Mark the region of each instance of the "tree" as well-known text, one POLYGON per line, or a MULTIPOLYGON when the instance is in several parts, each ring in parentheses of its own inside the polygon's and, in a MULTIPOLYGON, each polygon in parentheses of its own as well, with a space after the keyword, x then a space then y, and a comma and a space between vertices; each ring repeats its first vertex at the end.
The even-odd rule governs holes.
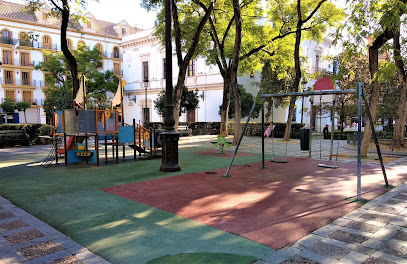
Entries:
POLYGON ((17 102, 15 106, 15 108, 19 111, 23 111, 24 113, 25 123, 27 123, 26 114, 26 109, 30 108, 31 104, 28 102, 20 101, 22 102, 17 102))
MULTIPOLYGON (((342 44, 350 51, 349 54, 351 55, 363 52, 359 49, 366 47, 365 43, 365 39, 369 39, 368 49, 369 63, 369 69, 371 81, 369 85, 370 87, 370 98, 367 98, 370 107, 369 111, 374 122, 376 118, 380 95, 380 83, 378 78, 379 74, 379 55, 380 51, 387 42, 395 38, 399 39, 398 34, 402 15, 406 12, 406 0, 386 0, 378 2, 371 0, 350 0, 350 14, 347 21, 343 26, 339 28, 338 35, 338 39, 342 39, 345 34, 347 39, 342 44)), ((361 156, 366 158, 372 132, 372 128, 370 122, 366 122, 365 126, 361 150, 361 156)), ((399 74, 401 78, 400 83, 404 77, 399 67, 399 74)))
MULTIPOLYGON (((239 90, 241 98, 241 118, 247 117, 250 113, 255 97, 250 93, 246 92, 246 90, 242 87, 244 86, 239 86, 239 90)), ((235 110, 234 102, 234 98, 233 94, 234 92, 232 90, 231 94, 229 110, 228 114, 228 118, 232 119, 233 118, 234 118, 235 113, 234 108, 235 110)), ((257 118, 261 109, 261 105, 260 104, 256 104, 255 108, 252 115, 253 118, 257 118)), ((222 105, 220 105, 219 116, 221 113, 221 109, 222 105)))
MULTIPOLYGON (((339 89, 344 90, 355 89, 355 88, 359 82, 368 83, 370 82, 369 68, 368 67, 369 63, 367 58, 362 56, 356 56, 348 57, 342 54, 341 54, 335 58, 334 61, 339 62, 338 72, 333 74, 332 79, 338 80, 338 85, 339 89)), ((346 116, 357 116, 357 96, 354 94, 342 94, 337 96, 338 108, 340 119, 339 123, 340 125, 340 130, 343 132, 344 127, 343 126, 346 116)))
MULTIPOLYGON (((97 69, 101 66, 102 58, 100 51, 95 48, 89 50, 84 46, 80 46, 73 53, 77 59, 79 73, 85 75, 87 90, 88 107, 92 108, 97 105, 99 106, 109 104, 106 93, 109 92, 115 93, 120 79, 110 71, 101 72, 97 69)), ((53 105, 58 109, 71 109, 73 97, 71 91, 72 83, 71 72, 69 69, 69 65, 65 57, 61 52, 57 53, 52 53, 47 51, 43 54, 47 56, 48 60, 35 68, 48 73, 45 77, 45 83, 50 87, 44 90, 46 97, 44 104, 44 110, 50 115, 53 111, 53 105)))
POLYGON ((13 99, 11 98, 5 98, 5 101, 0 105, 3 110, 4 111, 6 115, 5 116, 5 123, 7 123, 7 114, 12 114, 14 112, 15 108, 15 103, 13 99))
MULTIPOLYGON (((183 88, 183 94, 182 92, 180 107, 178 112, 178 116, 181 116, 181 114, 186 112, 195 110, 198 106, 199 104, 199 100, 197 92, 190 90, 185 86, 183 88)), ((154 106, 160 116, 165 116, 165 90, 162 90, 158 95, 157 99, 154 102, 154 106)), ((173 96, 175 96, 175 93, 173 93, 173 96)))
POLYGON ((73 87, 72 92, 72 97, 73 99, 76 95, 79 88, 79 82, 78 75, 77 62, 75 58, 68 48, 66 34, 69 23, 73 28, 74 24, 69 22, 72 17, 74 23, 81 18, 80 11, 76 11, 71 14, 71 7, 76 4, 82 7, 86 7, 86 1, 84 0, 28 0, 27 11, 32 14, 37 10, 41 8, 44 4, 48 4, 51 8, 51 13, 50 11, 49 16, 53 16, 61 19, 61 27, 60 31, 61 35, 61 49, 68 63, 71 74, 73 87))
MULTIPOLYGON (((177 81, 174 92, 174 112, 175 128, 177 131, 179 120, 179 113, 181 108, 182 96, 184 88, 186 73, 190 60, 195 57, 202 31, 213 10, 215 1, 210 0, 186 2, 173 0, 171 1, 172 7, 173 38, 175 43, 175 49, 177 60, 178 70, 179 68, 177 81)), ((164 1, 154 0, 143 0, 142 5, 144 7, 148 10, 161 8, 161 11, 158 16, 157 29, 156 34, 162 39, 163 43, 165 39, 165 18, 164 1)))
MULTIPOLYGON (((286 10, 296 10, 289 15, 292 22, 286 26, 295 28, 294 66, 295 72, 295 77, 291 92, 298 92, 300 81, 302 77, 300 57, 300 46, 302 39, 302 34, 304 30, 306 33, 305 37, 309 39, 321 39, 323 33, 326 29, 326 27, 333 27, 343 18, 343 11, 339 9, 332 3, 330 3, 325 0, 314 1, 310 0, 305 1, 297 0, 294 3, 290 2, 283 4, 279 3, 282 8, 286 10)), ((291 96, 284 138, 284 140, 289 140, 290 136, 292 119, 294 111, 296 96, 291 96)))
MULTIPOLYGON (((288 90, 293 84, 294 77, 295 75, 293 67, 287 65, 279 64, 273 67, 270 60, 266 60, 264 63, 261 74, 261 81, 259 85, 262 93, 267 94, 283 92, 288 92, 288 90)), ((267 104, 267 111, 265 117, 265 123, 270 123, 270 118, 274 104, 277 106, 286 106, 287 102, 286 98, 278 97, 274 98, 269 97, 265 98, 267 104)))

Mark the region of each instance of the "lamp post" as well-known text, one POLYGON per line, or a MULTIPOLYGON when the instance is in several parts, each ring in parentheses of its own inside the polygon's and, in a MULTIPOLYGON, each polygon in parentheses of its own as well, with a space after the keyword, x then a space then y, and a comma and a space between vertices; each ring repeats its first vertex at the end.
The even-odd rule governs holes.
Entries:
MULTIPOLYGON (((304 96, 302 96, 302 102, 301 117, 301 123, 303 123, 303 118, 304 102, 304 96)), ((301 84, 302 84, 302 90, 304 93, 306 86, 307 82, 304 80, 303 80, 301 84)))
POLYGON ((144 80, 143 82, 145 90, 145 101, 144 116, 144 124, 148 121, 147 118, 147 92, 148 84, 148 80, 144 80))
POLYGON ((180 167, 178 163, 178 146, 179 134, 174 130, 174 126, 175 122, 173 113, 174 108, 173 101, 172 66, 172 53, 171 22, 171 0, 165 0, 165 52, 166 56, 165 60, 166 82, 166 98, 164 122, 165 126, 165 132, 161 133, 160 134, 162 145, 162 163, 160 167, 160 171, 169 172, 180 171, 180 167))

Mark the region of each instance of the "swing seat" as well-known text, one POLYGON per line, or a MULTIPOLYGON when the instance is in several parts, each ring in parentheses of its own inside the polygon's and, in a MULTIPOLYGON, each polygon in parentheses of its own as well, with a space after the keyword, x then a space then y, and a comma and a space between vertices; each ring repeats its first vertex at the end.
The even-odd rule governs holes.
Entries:
POLYGON ((334 165, 329 165, 320 163, 316 165, 319 167, 328 168, 335 169, 340 168, 338 166, 334 165))
POLYGON ((274 159, 270 160, 270 162, 279 163, 288 163, 288 161, 286 160, 272 160, 274 159))

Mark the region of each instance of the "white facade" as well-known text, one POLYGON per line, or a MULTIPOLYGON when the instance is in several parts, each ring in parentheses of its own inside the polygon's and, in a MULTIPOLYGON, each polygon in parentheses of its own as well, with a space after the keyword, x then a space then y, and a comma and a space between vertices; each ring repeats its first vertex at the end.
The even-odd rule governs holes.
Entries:
MULTIPOLYGON (((165 51, 158 38, 153 36, 154 29, 148 29, 124 38, 122 46, 123 52, 123 74, 127 84, 125 88, 124 104, 125 118, 125 122, 131 124, 134 117, 137 123, 144 123, 142 108, 145 108, 146 96, 147 98, 147 106, 150 110, 150 122, 159 122, 163 121, 154 108, 154 101, 157 97, 159 92, 165 89, 164 67, 165 51), (148 65, 148 76, 144 80, 144 72, 143 63, 148 65), (136 102, 129 103, 129 99, 136 98, 136 102)), ((195 62, 194 71, 191 75, 186 77, 185 84, 189 90, 197 90, 200 97, 199 108, 195 111, 194 116, 195 121, 210 122, 220 121, 218 113, 222 101, 223 79, 216 65, 206 65, 205 60, 199 57, 195 62)), ((178 70, 176 58, 174 55, 173 60, 173 85, 177 83, 178 70)), ((180 122, 187 121, 187 114, 181 114, 180 122)))
MULTIPOLYGON (((153 103, 159 92, 165 89, 164 68, 165 50, 159 39, 153 35, 155 29, 150 29, 125 37, 122 44, 123 52, 123 72, 124 78, 127 82, 124 99, 125 122, 131 124, 134 117, 137 123, 144 123, 143 110, 147 96, 147 107, 150 113, 149 121, 156 122, 162 122, 163 118, 158 115, 153 103), (144 82, 144 74, 143 63, 148 63, 148 80, 144 82)), ((198 89, 200 97, 199 109, 195 111, 195 122, 220 122, 219 107, 222 103, 223 85, 223 79, 216 65, 206 65, 204 58, 197 58, 195 64, 195 71, 193 76, 187 76, 185 83, 189 90, 194 90, 198 89)), ((332 62, 327 59, 328 55, 333 55, 334 51, 329 40, 325 39, 320 43, 313 41, 303 41, 302 50, 307 59, 305 66, 308 74, 324 71, 332 72, 332 62)), ((256 97, 259 87, 253 83, 260 82, 260 75, 256 74, 252 76, 239 76, 237 82, 256 97)), ((287 119, 289 109, 277 108, 274 112, 274 121, 284 123, 287 119)), ((303 123, 310 124, 309 108, 311 104, 309 98, 304 98, 304 102, 303 123)), ((326 124, 332 124, 329 117, 323 116, 321 122, 321 128, 318 115, 315 121, 315 129, 320 132, 326 124)), ((296 101, 295 122, 301 123, 302 99, 296 101)), ((173 55, 173 84, 176 84, 178 72, 176 57, 173 55)), ((332 100, 332 96, 324 96, 321 102, 328 102, 332 100)), ((180 118, 180 122, 188 121, 187 115, 183 114, 180 118)), ((306 83, 306 87, 312 86, 316 80, 306 83)), ((314 102, 319 105, 319 96, 314 102)), ((261 121, 260 117, 252 121, 261 121)))

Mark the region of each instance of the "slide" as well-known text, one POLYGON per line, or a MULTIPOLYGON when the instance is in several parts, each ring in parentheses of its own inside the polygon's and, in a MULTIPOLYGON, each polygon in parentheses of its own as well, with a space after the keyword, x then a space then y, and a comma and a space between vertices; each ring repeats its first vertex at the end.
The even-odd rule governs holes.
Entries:
MULTIPOLYGON (((74 137, 70 137, 69 142, 68 140, 67 147, 66 147, 68 150, 72 142, 73 138, 74 137)), ((65 150, 64 148, 62 148, 58 151, 58 155, 64 154, 65 150)))

